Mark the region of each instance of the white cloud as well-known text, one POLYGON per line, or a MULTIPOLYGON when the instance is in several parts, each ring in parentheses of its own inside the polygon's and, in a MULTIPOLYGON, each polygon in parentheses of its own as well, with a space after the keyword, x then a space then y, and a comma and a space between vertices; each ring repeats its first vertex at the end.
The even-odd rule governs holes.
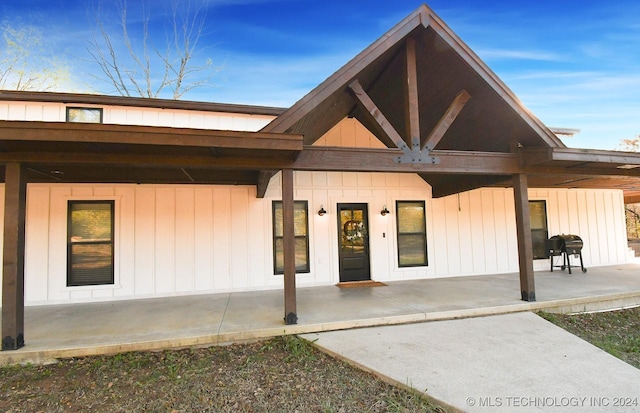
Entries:
POLYGON ((475 52, 482 58, 488 60, 496 60, 500 59, 509 60, 526 60, 549 61, 558 62, 567 61, 566 57, 560 54, 548 51, 526 50, 493 49, 489 48, 490 49, 479 49, 475 52))
MULTIPOLYGON (((321 54, 310 56, 278 56, 260 57, 249 54, 241 54, 228 52, 227 63, 222 71, 216 75, 213 82, 216 86, 203 95, 206 100, 224 103, 236 103, 288 107, 300 99, 346 63, 355 54, 321 54)), ((200 99, 194 92, 187 99, 200 99)))

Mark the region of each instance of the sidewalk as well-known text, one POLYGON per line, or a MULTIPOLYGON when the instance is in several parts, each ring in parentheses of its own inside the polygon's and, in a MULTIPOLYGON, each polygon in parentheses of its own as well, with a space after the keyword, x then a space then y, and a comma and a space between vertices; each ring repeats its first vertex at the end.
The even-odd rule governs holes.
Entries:
POLYGON ((614 412, 627 413, 638 410, 640 405, 640 370, 618 359, 532 313, 525 312, 466 319, 307 334, 302 336, 328 352, 377 375, 396 385, 409 386, 458 411, 510 413, 541 412, 614 412))
POLYGON ((290 334, 298 334, 383 325, 463 318, 545 309, 564 312, 616 308, 640 304, 640 264, 590 268, 586 274, 575 272, 571 275, 561 271, 535 273, 537 302, 529 303, 520 300, 519 279, 517 274, 505 274, 394 282, 382 287, 341 289, 335 286, 299 288, 297 293, 298 325, 284 326, 283 291, 277 290, 82 304, 29 307, 25 309, 25 347, 15 351, 0 352, 0 365, 18 362, 40 362, 57 358, 185 346, 218 344, 290 334))

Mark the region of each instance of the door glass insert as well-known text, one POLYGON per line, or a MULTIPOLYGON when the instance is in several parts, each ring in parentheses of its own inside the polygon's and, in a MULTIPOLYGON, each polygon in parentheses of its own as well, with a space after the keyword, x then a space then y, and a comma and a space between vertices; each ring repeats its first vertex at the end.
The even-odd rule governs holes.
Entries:
POLYGON ((369 267, 369 251, 368 232, 367 209, 366 204, 338 204, 339 217, 338 228, 340 244, 340 282, 370 280, 369 267))

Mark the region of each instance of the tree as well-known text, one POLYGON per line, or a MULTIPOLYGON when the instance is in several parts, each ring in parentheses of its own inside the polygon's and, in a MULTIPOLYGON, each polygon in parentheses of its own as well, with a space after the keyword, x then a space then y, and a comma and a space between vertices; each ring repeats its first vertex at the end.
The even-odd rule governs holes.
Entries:
MULTIPOLYGON (((625 214, 627 230, 627 235, 629 240, 636 240, 640 239, 640 202, 635 204, 629 204, 625 205, 625 214)), ((619 144, 618 149, 631 152, 640 152, 640 134, 633 139, 623 139, 619 144)))
POLYGON ((640 239, 640 204, 629 204, 625 206, 626 223, 627 229, 627 235, 629 239, 640 239))
POLYGON ((625 151, 634 152, 640 152, 640 135, 639 135, 635 137, 637 138, 631 139, 622 139, 618 145, 618 149, 625 151))
POLYGON ((2 35, 2 41, 0 45, 0 89, 26 91, 49 91, 67 89, 70 77, 68 66, 57 58, 51 55, 44 42, 42 33, 36 27, 29 25, 15 27, 4 21, 0 26, 0 31, 2 35))
POLYGON ((123 96, 135 95, 148 98, 166 96, 169 89, 172 99, 178 99, 194 88, 207 84, 211 78, 221 68, 213 66, 210 58, 201 63, 196 63, 196 53, 206 25, 206 16, 203 6, 194 7, 190 1, 172 1, 170 13, 165 16, 165 26, 163 48, 158 47, 150 21, 149 9, 146 2, 140 2, 142 17, 139 21, 139 26, 132 24, 129 18, 129 8, 126 0, 117 1, 118 10, 120 37, 111 33, 102 19, 100 10, 96 14, 96 26, 89 47, 90 54, 99 67, 101 74, 95 76, 114 87, 117 93, 123 96))

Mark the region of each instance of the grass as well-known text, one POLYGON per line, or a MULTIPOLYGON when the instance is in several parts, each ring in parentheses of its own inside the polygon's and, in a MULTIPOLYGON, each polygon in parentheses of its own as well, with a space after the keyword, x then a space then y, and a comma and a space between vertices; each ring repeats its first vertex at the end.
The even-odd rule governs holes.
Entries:
POLYGON ((640 369, 640 306, 630 309, 602 312, 567 315, 539 312, 540 316, 598 347, 640 369))
POLYGON ((374 376, 320 352, 310 343, 294 336, 289 336, 248 344, 155 352, 136 352, 105 356, 70 359, 46 366, 12 366, 0 368, 0 412, 125 412, 136 411, 176 413, 181 412, 397 412, 444 412, 442 408, 431 403, 423 394, 398 388, 383 382, 374 376))

